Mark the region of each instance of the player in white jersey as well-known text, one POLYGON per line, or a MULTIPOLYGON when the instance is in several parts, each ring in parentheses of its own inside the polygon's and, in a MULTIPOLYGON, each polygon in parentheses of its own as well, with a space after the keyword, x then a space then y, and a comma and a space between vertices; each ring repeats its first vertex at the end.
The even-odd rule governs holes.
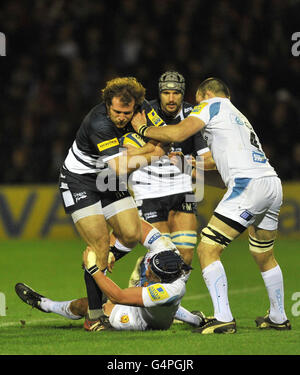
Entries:
POLYGON ((282 273, 273 253, 273 247, 278 225, 278 217, 282 201, 282 189, 281 182, 273 168, 269 163, 262 149, 256 134, 246 117, 236 109, 230 101, 230 95, 228 87, 218 78, 208 78, 199 85, 196 95, 197 105, 187 119, 172 127, 168 126, 151 130, 146 124, 143 113, 137 114, 132 123, 134 128, 142 135, 164 142, 182 141, 187 137, 201 130, 207 142, 220 174, 228 189, 223 198, 216 208, 213 215, 208 224, 202 231, 201 238, 197 251, 204 279, 211 296, 214 308, 214 317, 196 331, 203 334, 214 333, 236 333, 236 323, 230 309, 228 298, 226 273, 220 260, 220 256, 225 247, 247 228, 249 235, 249 249, 259 267, 267 290, 270 303, 270 309, 267 315, 257 317, 255 321, 259 329, 270 328, 281 330, 290 330, 291 326, 284 309, 284 293, 282 273))
MULTIPOLYGON (((146 274, 148 281, 147 287, 137 287, 122 289, 100 271, 96 264, 96 253, 88 246, 83 256, 85 266, 108 299, 103 305, 103 312, 101 318, 101 324, 95 324, 93 331, 99 331, 113 328, 117 330, 132 330, 167 329, 171 326, 174 317, 197 327, 204 322, 204 315, 200 312, 191 313, 179 305, 185 293, 185 273, 191 269, 176 252, 170 250, 148 255, 148 264, 146 274)), ((18 283, 15 288, 18 296, 26 303, 44 312, 53 312, 73 320, 79 319, 87 315, 88 307, 87 297, 70 301, 54 301, 41 295, 23 283, 18 283)))

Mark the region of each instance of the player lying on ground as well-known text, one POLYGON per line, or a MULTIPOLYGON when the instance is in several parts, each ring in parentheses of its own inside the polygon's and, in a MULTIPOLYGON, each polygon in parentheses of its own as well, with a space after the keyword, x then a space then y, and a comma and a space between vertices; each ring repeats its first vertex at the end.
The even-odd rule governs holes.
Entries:
MULTIPOLYGON (((198 311, 191 313, 179 305, 185 293, 185 273, 191 269, 176 252, 170 250, 157 253, 151 257, 146 271, 146 276, 149 283, 147 287, 135 287, 122 289, 103 273, 99 269, 96 264, 96 253, 88 246, 83 255, 83 259, 86 269, 93 277, 99 287, 109 300, 103 304, 103 313, 101 317, 101 323, 95 326, 95 331, 110 329, 123 330, 140 330, 159 329, 164 330, 170 328, 174 318, 199 327, 205 320, 204 315, 198 311)), ((16 294, 26 303, 44 312, 53 312, 73 320, 82 318, 87 315, 88 307, 87 297, 70 301, 57 302, 43 296, 33 290, 22 282, 15 285, 16 294)))

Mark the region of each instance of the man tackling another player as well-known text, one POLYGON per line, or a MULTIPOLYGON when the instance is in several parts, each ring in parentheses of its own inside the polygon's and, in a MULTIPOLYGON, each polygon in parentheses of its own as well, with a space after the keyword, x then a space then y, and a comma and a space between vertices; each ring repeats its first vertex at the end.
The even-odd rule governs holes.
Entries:
MULTIPOLYGON (((122 183, 122 177, 136 168, 151 162, 151 157, 164 155, 165 151, 159 145, 150 143, 139 151, 139 155, 131 155, 120 150, 119 139, 127 133, 133 130, 130 122, 136 110, 141 107, 147 112, 154 111, 145 98, 145 88, 133 77, 124 77, 110 80, 102 91, 103 102, 93 107, 83 120, 61 169, 59 181, 59 188, 66 213, 71 215, 75 226, 82 239, 94 250, 97 256, 97 263, 102 271, 107 267, 110 229, 114 231, 115 236, 126 246, 133 247, 141 240, 141 223, 136 205, 127 188, 126 184, 122 183), (106 181, 113 174, 113 187, 107 186, 106 181)), ((89 303, 89 320, 97 320, 101 307, 101 293, 90 276, 85 270, 84 275, 89 303)))
POLYGON ((278 217, 282 201, 282 189, 281 182, 272 166, 268 162, 257 136, 247 118, 231 104, 229 89, 219 78, 208 78, 199 85, 196 95, 197 105, 186 119, 176 125, 157 128, 147 126, 144 114, 139 112, 134 118, 132 124, 136 131, 142 135, 165 143, 180 142, 201 130, 210 149, 218 170, 228 190, 216 208, 207 226, 202 230, 200 243, 197 250, 204 280, 210 293, 214 308, 214 317, 207 320, 206 324, 194 331, 202 334, 215 333, 236 333, 236 323, 231 312, 228 297, 226 273, 220 260, 221 253, 231 242, 247 229, 249 234, 249 249, 261 272, 268 294, 270 305, 270 309, 266 316, 256 317, 256 324, 260 329, 270 328, 281 330, 290 330, 291 326, 284 309, 284 293, 282 272, 274 256, 273 248, 278 226, 278 217))

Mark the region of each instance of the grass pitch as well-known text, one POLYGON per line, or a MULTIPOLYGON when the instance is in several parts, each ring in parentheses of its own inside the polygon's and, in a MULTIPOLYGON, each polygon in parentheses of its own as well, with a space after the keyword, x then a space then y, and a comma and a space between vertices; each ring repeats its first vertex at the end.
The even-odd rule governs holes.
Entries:
MULTIPOLYGON (((236 319, 238 331, 235 335, 200 335, 191 332, 191 327, 186 324, 175 324, 167 331, 125 332, 85 332, 82 327, 83 320, 71 321, 54 314, 45 314, 24 304, 15 294, 14 287, 17 282, 24 282, 42 294, 54 300, 67 300, 85 296, 85 288, 81 266, 81 254, 85 246, 81 240, 67 241, 59 241, 41 240, 37 241, 11 240, 1 242, 0 263, 0 292, 4 294, 6 301, 5 316, 0 316, 0 355, 154 355, 158 356, 169 355, 205 356, 216 355, 300 355, 300 307, 295 298, 295 293, 300 294, 300 255, 297 240, 276 240, 276 255, 283 272, 285 284, 285 304, 287 313, 292 325, 292 330, 281 332, 271 330, 263 331, 256 328, 254 320, 258 315, 265 314, 268 307, 268 300, 261 276, 248 251, 248 243, 244 240, 236 240, 225 250, 222 260, 227 273, 229 288, 229 298, 233 314, 236 319)), ((182 302, 183 306, 191 310, 201 310, 208 315, 212 315, 212 304, 202 277, 196 255, 193 262, 194 269, 187 285, 187 292, 182 302)), ((117 263, 111 278, 122 287, 126 287, 130 273, 135 263, 136 258, 144 253, 143 247, 138 247, 117 263)))

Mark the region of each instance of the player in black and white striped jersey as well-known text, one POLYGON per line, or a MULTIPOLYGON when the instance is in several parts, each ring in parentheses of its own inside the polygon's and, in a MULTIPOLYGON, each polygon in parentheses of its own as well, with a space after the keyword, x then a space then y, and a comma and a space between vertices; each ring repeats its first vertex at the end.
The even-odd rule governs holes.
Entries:
MULTIPOLYGON (((155 113, 145 98, 145 89, 134 77, 124 77, 110 80, 102 91, 103 97, 103 102, 93 107, 83 120, 61 169, 59 181, 61 195, 66 213, 71 215, 77 230, 83 239, 96 252, 98 265, 101 270, 106 269, 109 249, 109 225, 114 233, 123 244, 133 248, 141 238, 141 226, 136 204, 127 189, 126 180, 121 178, 134 170, 137 166, 149 164, 153 156, 161 157, 166 151, 156 142, 150 142, 137 151, 138 155, 133 155, 133 151, 124 154, 119 143, 119 138, 133 130, 130 122, 135 112, 140 109, 144 109, 147 113, 151 112, 151 124, 164 122, 155 113), (136 158, 134 166, 129 166, 132 157, 136 158)), ((85 272, 85 279, 88 290, 89 306, 89 319, 96 319, 100 309, 98 296, 99 292, 89 274, 85 272)))
MULTIPOLYGON (((192 179, 190 174, 184 173, 176 166, 171 163, 169 158, 166 155, 153 165, 150 165, 133 172, 131 177, 134 196, 141 215, 146 220, 160 230, 165 236, 169 236, 181 253, 186 263, 191 264, 193 257, 193 253, 197 238, 196 203, 191 202, 194 195, 192 189, 192 179)), ((161 75, 158 82, 159 96, 157 100, 150 101, 150 103, 160 118, 168 125, 176 124, 189 115, 193 107, 191 104, 184 101, 185 87, 185 79, 180 73, 173 71, 167 71, 161 75)), ((215 166, 205 140, 204 140, 200 132, 183 142, 173 144, 173 149, 183 155, 202 156, 206 167, 211 168, 215 166)))

